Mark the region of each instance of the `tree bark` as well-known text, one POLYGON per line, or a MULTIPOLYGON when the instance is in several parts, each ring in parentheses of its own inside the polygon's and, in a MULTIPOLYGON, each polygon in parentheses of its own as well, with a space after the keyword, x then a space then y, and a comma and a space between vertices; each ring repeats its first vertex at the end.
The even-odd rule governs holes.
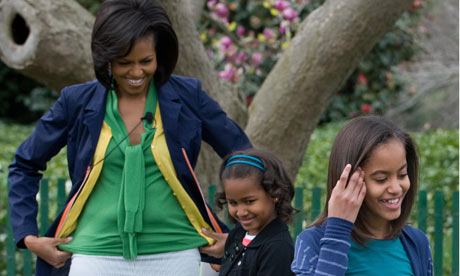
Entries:
POLYGON ((93 16, 75 1, 24 0, 1 0, 0 5, 0 57, 5 64, 29 77, 38 81, 53 89, 59 90, 65 86, 94 79, 90 46, 91 31, 94 20, 93 16))
POLYGON ((199 23, 201 17, 205 2, 205 0, 187 0, 189 7, 190 5, 191 17, 192 21, 196 24, 195 25, 199 23))
POLYGON ((357 0, 345 1, 327 1, 320 7, 311 13, 302 23, 291 44, 285 51, 269 75, 256 95, 249 109, 249 119, 246 130, 252 142, 258 147, 270 149, 282 159, 291 175, 295 176, 302 162, 310 137, 316 126, 322 113, 328 105, 331 99, 363 58, 383 35, 391 29, 395 22, 410 5, 413 0, 357 0))

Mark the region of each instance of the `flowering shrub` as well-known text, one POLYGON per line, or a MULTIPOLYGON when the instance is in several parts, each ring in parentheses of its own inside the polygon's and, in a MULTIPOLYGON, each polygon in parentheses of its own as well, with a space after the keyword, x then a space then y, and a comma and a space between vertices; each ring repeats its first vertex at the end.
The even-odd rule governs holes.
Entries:
POLYGON ((301 20, 300 15, 307 5, 307 1, 298 1, 276 0, 262 1, 208 0, 205 12, 210 16, 204 16, 201 22, 200 29, 201 38, 207 50, 208 56, 213 60, 220 78, 233 82, 241 86, 246 94, 248 104, 282 53, 282 49, 288 46, 301 20))
MULTIPOLYGON (((246 94, 248 104, 282 53, 283 49, 288 46, 300 23, 308 14, 322 4, 324 0, 267 0, 263 1, 225 0, 208 0, 205 12, 208 16, 203 16, 199 28, 202 40, 207 50, 208 55, 214 63, 220 78, 230 81, 240 86, 246 94)), ((404 86, 403 80, 393 74, 392 67, 403 62, 410 60, 416 50, 413 39, 416 32, 417 23, 423 7, 428 5, 419 0, 415 0, 412 6, 397 22, 391 32, 387 33, 359 65, 346 82, 343 88, 339 91, 322 117, 321 122, 328 122, 370 113, 380 114, 396 99, 396 95, 402 91, 404 86)))

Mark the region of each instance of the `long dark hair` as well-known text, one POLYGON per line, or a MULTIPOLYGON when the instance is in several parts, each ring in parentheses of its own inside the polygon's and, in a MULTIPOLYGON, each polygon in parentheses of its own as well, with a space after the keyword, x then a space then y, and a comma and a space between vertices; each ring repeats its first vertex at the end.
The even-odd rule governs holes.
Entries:
POLYGON ((102 5, 97 15, 93 28, 91 45, 95 74, 100 83, 110 89, 112 78, 108 66, 110 62, 117 58, 126 56, 130 51, 137 40, 148 36, 153 35, 158 66, 154 76, 155 85, 158 88, 167 82, 176 65, 178 57, 178 43, 177 38, 170 21, 164 9, 154 0, 106 0, 102 5))
MULTIPOLYGON (((277 216, 280 220, 286 223, 291 222, 296 209, 292 207, 291 202, 294 196, 294 187, 292 179, 288 174, 281 161, 273 154, 264 150, 251 148, 246 150, 234 152, 226 157, 223 162, 220 169, 220 180, 222 185, 224 180, 231 179, 253 177, 258 181, 263 189, 273 198, 277 198, 278 200, 275 205, 277 216), (257 158, 262 161, 265 172, 255 166, 239 163, 226 167, 228 160, 237 155, 245 155, 257 158)), ((224 191, 216 193, 216 205, 221 209, 226 203, 226 196, 224 191)), ((231 222, 235 222, 231 217, 230 218, 231 222)), ((232 160, 239 160, 242 158, 237 158, 232 160)))
MULTIPOLYGON (((407 222, 414 200, 417 188, 418 178, 418 161, 417 146, 409 134, 391 122, 381 117, 372 116, 354 118, 341 129, 336 138, 332 148, 329 162, 327 188, 327 198, 323 212, 312 224, 317 226, 323 224, 326 220, 328 216, 328 204, 332 191, 336 184, 343 170, 347 164, 352 164, 352 170, 350 176, 358 167, 362 167, 367 161, 373 150, 378 146, 386 143, 391 139, 395 139, 401 142, 406 152, 407 170, 410 183, 410 187, 405 196, 401 206, 401 213, 400 217, 390 222, 391 228, 390 232, 387 238, 394 238, 398 236, 407 222)), ((366 225, 368 218, 364 203, 358 214, 351 236, 353 240, 359 244, 364 245, 367 239, 371 234, 366 225)))

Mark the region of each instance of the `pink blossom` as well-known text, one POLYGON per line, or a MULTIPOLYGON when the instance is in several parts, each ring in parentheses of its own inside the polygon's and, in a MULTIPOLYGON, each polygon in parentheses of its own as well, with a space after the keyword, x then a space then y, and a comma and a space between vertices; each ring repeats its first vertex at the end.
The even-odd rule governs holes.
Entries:
POLYGON ((285 35, 287 31, 289 24, 290 24, 289 21, 283 20, 280 25, 279 32, 280 30, 280 34, 285 35))
POLYGON ((232 64, 228 63, 227 63, 224 68, 224 70, 219 72, 218 75, 221 79, 230 80, 231 80, 236 71, 234 66, 232 64))
POLYGON ((246 53, 244 52, 240 52, 236 57, 234 62, 235 62, 236 65, 240 65, 246 61, 248 57, 246 53))
POLYGON ((361 110, 363 113, 367 113, 371 111, 372 110, 372 106, 369 104, 364 104, 361 106, 361 110))
POLYGON ((225 36, 223 38, 222 36, 220 43, 221 41, 221 50, 225 51, 223 52, 229 51, 229 50, 233 45, 233 41, 229 38, 231 37, 225 36))
POLYGON ((280 34, 285 35, 286 33, 286 27, 282 25, 281 25, 279 29, 280 33, 280 34))
POLYGON ((289 2, 281 0, 277 0, 276 2, 275 0, 274 6, 277 10, 282 11, 289 7, 289 2))
POLYGON ((293 9, 289 7, 290 8, 285 9, 283 12, 283 17, 288 20, 291 21, 293 21, 298 16, 297 12, 293 9))
POLYGON ((251 60, 251 64, 255 66, 259 66, 262 62, 262 54, 258 52, 254 53, 253 52, 251 60))
POLYGON ((270 29, 269 28, 265 28, 263 32, 263 34, 265 38, 265 39, 269 40, 274 37, 275 37, 275 33, 270 29))
POLYGON ((226 61, 232 63, 230 62, 235 62, 235 60, 236 60, 238 56, 238 52, 236 50, 232 49, 227 52, 227 55, 225 59, 226 61))
POLYGON ((227 18, 228 14, 229 16, 229 11, 225 4, 221 3, 218 3, 216 6, 216 14, 221 18, 227 18))
POLYGON ((209 0, 207 3, 208 8, 211 9, 217 4, 217 0, 209 0))
POLYGON ((213 54, 214 53, 210 50, 206 50, 206 53, 209 58, 212 58, 213 54))
POLYGON ((357 78, 357 82, 362 85, 367 85, 367 80, 364 74, 362 73, 360 73, 357 78))
POLYGON ((240 37, 244 36, 245 30, 246 29, 242 26, 238 26, 237 29, 237 35, 240 37))

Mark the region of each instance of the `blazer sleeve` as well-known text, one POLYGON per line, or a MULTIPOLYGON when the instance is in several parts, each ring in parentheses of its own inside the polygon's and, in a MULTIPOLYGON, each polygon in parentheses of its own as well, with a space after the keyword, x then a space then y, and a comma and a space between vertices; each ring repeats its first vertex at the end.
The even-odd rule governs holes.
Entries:
POLYGON ((215 100, 214 100, 201 89, 201 84, 198 84, 199 94, 200 118, 202 122, 202 139, 210 145, 211 145, 218 155, 222 157, 236 150, 240 150, 252 147, 252 146, 248 138, 244 132, 234 121, 230 119, 215 100))
POLYGON ((65 93, 63 92, 61 96, 51 108, 38 122, 34 130, 31 134, 18 148, 15 154, 14 159, 9 168, 8 180, 11 186, 8 196, 10 211, 10 218, 14 233, 15 241, 18 247, 25 248, 23 241, 24 237, 28 235, 38 235, 38 229, 36 220, 38 208, 38 204, 35 198, 39 188, 39 182, 42 177, 41 171, 46 170, 46 163, 66 145, 68 126, 67 122, 65 93))

